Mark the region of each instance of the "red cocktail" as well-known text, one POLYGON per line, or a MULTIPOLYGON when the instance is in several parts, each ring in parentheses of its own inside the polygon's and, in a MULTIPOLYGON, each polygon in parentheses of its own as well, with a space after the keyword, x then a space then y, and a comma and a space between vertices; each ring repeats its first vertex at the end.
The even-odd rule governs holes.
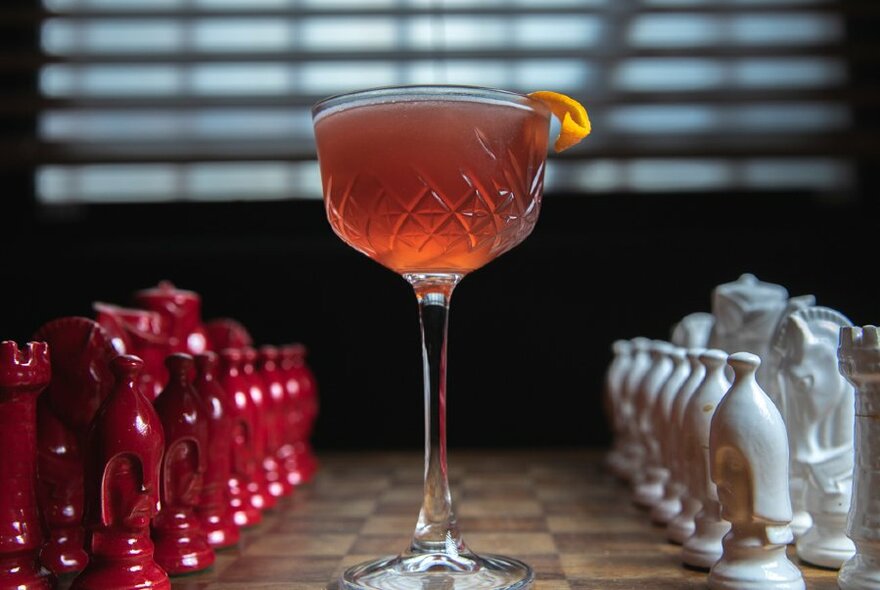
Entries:
POLYGON ((399 555, 357 565, 343 573, 340 587, 349 590, 490 590, 527 588, 534 578, 530 566, 512 558, 475 554, 464 544, 456 524, 447 477, 445 406, 446 328, 449 296, 460 278, 520 243, 533 229, 539 213, 548 139, 550 110, 541 102, 522 95, 491 89, 445 86, 424 86, 372 90, 332 98, 317 104, 313 113, 327 214, 333 229, 346 243, 400 274, 413 285, 419 301, 422 326, 425 385, 426 460, 423 504, 410 547, 399 555))

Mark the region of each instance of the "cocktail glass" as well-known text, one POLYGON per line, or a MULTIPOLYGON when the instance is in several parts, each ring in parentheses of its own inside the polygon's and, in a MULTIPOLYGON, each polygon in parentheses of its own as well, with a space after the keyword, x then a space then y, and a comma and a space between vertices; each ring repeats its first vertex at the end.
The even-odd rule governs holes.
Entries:
POLYGON ((539 214, 548 141, 550 112, 542 103, 520 94, 485 88, 454 86, 407 86, 367 90, 325 99, 312 109, 327 217, 336 234, 349 245, 403 276, 414 288, 419 304, 423 346, 425 417, 425 469, 423 502, 410 546, 399 555, 361 564, 345 571, 340 582, 344 589, 421 590, 516 589, 529 587, 534 577, 531 567, 513 558, 475 554, 465 545, 456 523, 447 476, 446 431, 446 336, 448 305, 453 289, 464 276, 519 244, 533 229, 539 214))

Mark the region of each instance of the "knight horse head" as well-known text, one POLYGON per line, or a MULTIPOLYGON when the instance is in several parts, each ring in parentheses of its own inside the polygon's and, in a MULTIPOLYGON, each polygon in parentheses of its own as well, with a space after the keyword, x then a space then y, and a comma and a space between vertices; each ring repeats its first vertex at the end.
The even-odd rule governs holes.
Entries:
POLYGON ((774 349, 781 355, 780 367, 787 421, 792 434, 793 451, 798 461, 811 464, 825 461, 842 449, 851 449, 854 413, 853 388, 838 371, 837 350, 840 328, 853 325, 850 320, 835 310, 819 306, 812 306, 792 312, 785 318, 777 334, 774 349))

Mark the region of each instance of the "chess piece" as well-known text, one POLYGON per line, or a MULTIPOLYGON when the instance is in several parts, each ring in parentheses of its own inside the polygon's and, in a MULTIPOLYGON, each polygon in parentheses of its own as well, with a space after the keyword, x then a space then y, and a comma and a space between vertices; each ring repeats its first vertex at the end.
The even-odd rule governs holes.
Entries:
POLYGON ((876 491, 880 488, 880 427, 880 329, 874 326, 841 328, 838 353, 840 371, 855 388, 855 466, 852 501, 848 518, 847 533, 856 546, 856 554, 842 565, 838 576, 838 583, 841 590, 875 590, 880 587, 880 521, 880 505, 876 491))
POLYGON ((46 323, 35 332, 34 339, 47 342, 50 352, 52 379, 37 401, 38 502, 47 536, 40 557, 42 564, 56 575, 80 572, 86 565, 89 558, 84 547, 83 506, 84 446, 88 429, 97 410, 115 385, 110 363, 117 354, 105 332, 96 321, 84 317, 64 317, 46 323))
POLYGON ((234 319, 228 318, 218 318, 206 322, 205 327, 209 348, 216 351, 222 350, 226 348, 243 348, 249 346, 253 346, 253 340, 250 334, 244 325, 234 319))
POLYGON ((262 497, 255 502, 250 484, 255 475, 257 464, 253 448, 253 409, 248 390, 248 383, 241 372, 242 352, 238 349, 225 349, 220 352, 220 369, 218 373, 218 380, 226 398, 225 406, 229 411, 231 429, 230 466, 228 483, 229 499, 235 524, 240 527, 255 525, 262 521, 262 512, 257 506, 263 506, 262 497))
POLYGON ((715 319, 712 314, 703 312, 695 312, 686 316, 673 327, 670 342, 676 346, 684 348, 705 348, 708 344, 711 332, 715 319))
POLYGON ((623 380, 622 393, 620 403, 621 421, 625 425, 623 441, 623 459, 621 463, 621 471, 615 474, 631 483, 636 477, 636 471, 640 448, 638 433, 638 425, 634 410, 634 401, 642 381, 651 364, 649 349, 651 340, 641 337, 637 337, 631 340, 632 348, 632 362, 623 380))
POLYGON ((151 401, 156 399, 169 379, 165 365, 165 358, 169 352, 169 337, 163 318, 159 313, 147 310, 126 308, 102 302, 94 302, 93 307, 96 314, 96 320, 102 327, 110 338, 114 349, 120 354, 132 354, 144 360, 144 369, 140 374, 142 390, 151 401))
POLYGON ((707 371, 704 379, 689 401, 685 413, 682 448, 688 472, 688 493, 700 501, 702 507, 695 517, 695 530, 682 547, 681 557, 684 564, 695 568, 710 569, 722 556, 722 539, 730 529, 730 523, 722 519, 716 487, 710 476, 709 445, 711 420, 717 407, 731 386, 724 371, 728 354, 720 350, 709 349, 698 357, 707 371))
POLYGON ((176 288, 170 281, 161 281, 157 287, 141 290, 133 294, 136 305, 145 309, 157 312, 162 316, 167 326, 169 337, 168 343, 169 347, 168 352, 183 352, 194 355, 206 351, 208 343, 205 329, 201 319, 201 298, 197 293, 176 288))
POLYGON ((670 440, 669 431, 673 429, 672 407, 683 385, 690 373, 690 369, 684 348, 672 347, 668 354, 673 364, 673 370, 661 389, 653 408, 653 433, 647 473, 649 482, 654 482, 663 488, 663 496, 653 507, 651 514, 652 522, 665 526, 681 509, 680 493, 673 493, 670 475, 670 440))
POLYGON ((234 545, 240 540, 240 532, 234 520, 230 502, 228 485, 230 474, 232 428, 226 395, 216 378, 218 359, 216 353, 208 351, 195 357, 196 376, 193 384, 207 408, 207 445, 205 451, 206 468, 204 474, 200 500, 195 509, 204 530, 208 544, 215 548, 222 548, 234 545))
POLYGON ((154 406, 161 420, 165 438, 165 448, 161 469, 161 508, 152 523, 152 538, 155 545, 154 559, 170 575, 192 573, 206 569, 215 562, 214 551, 209 545, 195 510, 199 503, 204 475, 207 465, 206 457, 208 444, 209 410, 189 379, 195 367, 192 357, 183 353, 173 353, 166 358, 166 365, 169 376, 168 384, 154 402, 154 406))
POLYGON ((253 434, 252 442, 254 456, 256 463, 256 470, 249 485, 252 492, 252 501, 259 510, 270 509, 276 506, 278 498, 269 491, 269 481, 277 481, 280 477, 280 469, 274 459, 267 462, 267 421, 271 418, 267 415, 270 410, 262 378, 256 372, 257 351, 252 347, 246 347, 242 349, 242 358, 241 373, 247 384, 247 390, 250 397, 253 434), (271 473, 267 473, 267 467, 271 469, 271 473))
POLYGON ((52 586, 46 572, 39 567, 39 553, 42 540, 35 488, 36 474, 36 399, 49 382, 51 373, 48 346, 43 342, 29 342, 21 351, 14 341, 2 341, 0 345, 0 450, 0 547, 0 587, 19 590, 49 590, 52 586))
POLYGON ((695 517, 702 507, 700 500, 695 496, 688 493, 688 465, 685 459, 684 442, 685 414, 689 401, 705 377, 705 367, 698 359, 706 349, 700 348, 690 348, 686 355, 690 370, 688 377, 682 385, 671 409, 670 427, 667 429, 670 471, 669 493, 677 496, 680 500, 681 509, 668 523, 666 532, 669 542, 681 545, 692 535, 695 529, 695 517))
POLYGON ((786 305, 788 298, 787 290, 779 285, 759 281, 753 274, 743 274, 737 281, 717 286, 713 292, 712 314, 715 318, 710 337, 709 348, 750 352, 762 358, 766 357, 773 331, 786 305))
POLYGON ((663 483, 655 478, 651 478, 649 472, 651 450, 656 437, 660 433, 655 433, 652 418, 653 409, 663 385, 672 373, 673 365, 670 355, 672 348, 671 344, 661 341, 655 341, 650 344, 651 367, 644 376, 634 401, 634 413, 636 417, 640 445, 638 465, 633 482, 634 500, 637 505, 649 508, 661 500, 663 493, 663 483))
POLYGON ((623 446, 625 425, 622 410, 623 381, 632 363, 632 344, 626 340, 616 340, 612 346, 614 356, 607 370, 605 379, 604 396, 605 408, 613 434, 612 448, 606 459, 609 469, 614 473, 620 473, 624 468, 625 457, 623 446))
POLYGON ((292 344, 281 347, 281 367, 285 380, 289 403, 287 411, 290 449, 285 470, 292 485, 297 485, 309 481, 314 475, 317 469, 317 461, 311 448, 310 437, 318 413, 317 390, 316 381, 306 361, 306 348, 300 344, 292 344))
MULTIPOLYGON (((773 337, 765 360, 759 368, 757 375, 758 383, 780 411, 787 425, 790 421, 785 403, 784 384, 781 373, 781 367, 785 344, 781 338, 781 328, 788 315, 799 309, 805 309, 815 305, 815 298, 812 294, 790 298, 773 332, 773 337)), ((790 490, 793 513, 791 528, 795 538, 800 538, 812 525, 812 518, 806 510, 805 501, 806 481, 796 462, 794 453, 790 453, 790 490)), ((789 448, 793 448, 795 443, 791 437, 793 428, 787 428, 789 435, 789 448)))
POLYGON ((263 381, 266 409, 265 430, 266 452, 264 462, 264 468, 268 484, 268 491, 274 497, 283 497, 293 492, 293 488, 288 479, 288 475, 285 469, 284 458, 279 453, 283 443, 285 412, 287 400, 283 376, 279 365, 280 359, 280 350, 273 346, 261 346, 258 352, 257 373, 263 381))
POLYGON ((728 361, 736 376, 729 391, 719 403, 711 422, 709 446, 711 477, 716 486, 722 517, 731 523, 730 532, 722 539, 723 554, 710 570, 707 584, 711 590, 805 590, 805 585, 801 571, 786 557, 786 547, 794 538, 789 526, 792 515, 788 478, 789 450, 785 424, 779 411, 756 382, 756 373, 761 361, 757 355, 741 352, 729 356, 728 361))
POLYGON ((160 467, 164 446, 164 438, 161 421, 151 403, 140 390, 138 374, 144 363, 134 355, 120 355, 111 362, 117 383, 96 414, 88 435, 85 476, 85 519, 90 531, 90 558, 88 566, 73 581, 71 590, 145 589, 156 590, 171 590, 167 574, 153 559, 154 546, 150 538, 150 520, 157 512, 159 501, 160 467))
POLYGON ((853 325, 842 314, 827 308, 815 306, 793 312, 785 320, 780 330, 779 340, 783 355, 781 363, 786 409, 794 463, 807 481, 806 505, 813 521, 811 528, 797 540, 797 554, 800 559, 817 566, 837 569, 855 553, 855 547, 845 533, 851 495, 854 463, 853 444, 854 400, 853 388, 838 371, 837 350, 840 328, 853 325))

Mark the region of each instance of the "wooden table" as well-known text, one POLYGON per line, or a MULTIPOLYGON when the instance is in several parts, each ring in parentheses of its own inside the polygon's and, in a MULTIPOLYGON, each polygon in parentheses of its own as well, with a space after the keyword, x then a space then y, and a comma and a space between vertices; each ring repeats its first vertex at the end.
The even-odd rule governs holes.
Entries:
MULTIPOLYGON (((662 529, 651 525, 645 512, 632 505, 629 490, 603 471, 600 453, 581 451, 499 452, 455 452, 450 452, 450 477, 460 525, 467 543, 473 550, 507 554, 527 561, 536 571, 536 590, 617 589, 651 590, 706 587, 706 574, 679 566, 678 547, 667 543, 662 529)), ((419 510, 421 497, 422 457, 420 453, 321 454, 321 470, 315 481, 297 491, 257 527, 246 532, 240 547, 218 553, 217 563, 210 571, 174 580, 174 590, 335 590, 337 577, 346 566, 387 554, 396 554, 407 545, 419 510)), ((836 573, 801 564, 809 590, 836 590, 836 573)))

